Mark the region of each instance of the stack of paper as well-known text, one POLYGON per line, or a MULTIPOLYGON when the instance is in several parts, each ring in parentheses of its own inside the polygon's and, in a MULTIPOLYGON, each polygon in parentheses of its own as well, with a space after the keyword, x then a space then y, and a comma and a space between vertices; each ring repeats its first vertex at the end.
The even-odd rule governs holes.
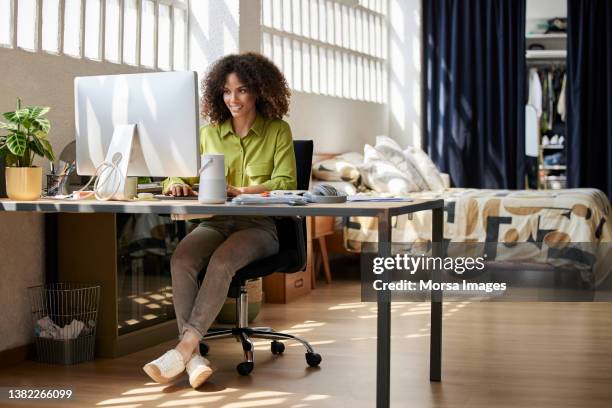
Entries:
POLYGON ((350 195, 347 197, 347 201, 352 202, 409 202, 414 200, 409 197, 401 197, 382 194, 378 195, 362 194, 357 194, 355 195, 350 195))
POLYGON ((296 195, 290 194, 270 196, 263 196, 259 194, 241 194, 233 199, 232 202, 234 204, 258 204, 256 205, 265 204, 289 204, 293 205, 300 204, 307 204, 303 197, 296 195))

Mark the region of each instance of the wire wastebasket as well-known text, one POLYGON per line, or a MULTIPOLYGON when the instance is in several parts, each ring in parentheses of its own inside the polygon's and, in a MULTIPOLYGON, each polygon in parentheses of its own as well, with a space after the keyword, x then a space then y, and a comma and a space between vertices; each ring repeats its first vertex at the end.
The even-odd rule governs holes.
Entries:
POLYGON ((100 286, 92 284, 70 283, 52 283, 28 288, 34 325, 36 353, 37 361, 45 363, 70 365, 94 359, 96 328, 100 291, 100 286))

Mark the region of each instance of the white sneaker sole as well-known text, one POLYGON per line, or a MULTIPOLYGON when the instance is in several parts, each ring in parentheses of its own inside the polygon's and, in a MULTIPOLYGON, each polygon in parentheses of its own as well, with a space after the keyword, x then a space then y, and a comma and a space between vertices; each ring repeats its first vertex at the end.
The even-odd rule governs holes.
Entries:
POLYGON ((160 384, 164 384, 169 382, 173 379, 172 378, 168 378, 161 375, 160 369, 154 364, 148 363, 150 364, 146 364, 143 368, 144 372, 154 381, 160 384))
POLYGON ((201 369, 193 373, 189 377, 189 381, 192 388, 196 389, 202 385, 213 373, 212 368, 206 366, 201 369))

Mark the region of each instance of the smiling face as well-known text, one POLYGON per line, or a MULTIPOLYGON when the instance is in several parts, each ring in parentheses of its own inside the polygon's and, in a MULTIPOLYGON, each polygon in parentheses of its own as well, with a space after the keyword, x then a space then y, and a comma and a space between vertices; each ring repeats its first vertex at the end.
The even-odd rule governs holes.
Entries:
POLYGON ((242 82, 236 73, 230 73, 227 76, 223 92, 223 99, 233 118, 247 117, 254 113, 256 106, 256 97, 242 82))

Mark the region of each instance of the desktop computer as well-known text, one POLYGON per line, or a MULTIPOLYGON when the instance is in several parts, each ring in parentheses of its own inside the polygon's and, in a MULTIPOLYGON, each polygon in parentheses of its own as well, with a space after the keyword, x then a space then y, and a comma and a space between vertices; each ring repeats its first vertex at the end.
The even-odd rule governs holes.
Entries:
POLYGON ((128 187, 126 181, 129 176, 165 177, 169 176, 188 177, 197 176, 200 165, 199 144, 199 115, 197 74, 193 72, 159 72, 155 73, 77 77, 75 83, 76 165, 78 175, 97 175, 96 196, 108 199, 126 199, 128 187))

